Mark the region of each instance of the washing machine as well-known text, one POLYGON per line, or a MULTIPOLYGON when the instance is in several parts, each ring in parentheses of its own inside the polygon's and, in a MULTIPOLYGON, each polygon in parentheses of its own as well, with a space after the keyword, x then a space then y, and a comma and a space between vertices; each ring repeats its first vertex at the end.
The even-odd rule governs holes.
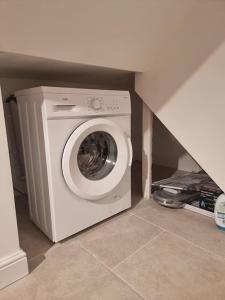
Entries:
POLYGON ((47 87, 37 87, 16 92, 25 163, 30 218, 52 241, 57 242, 86 228, 129 208, 131 204, 131 176, 132 148, 130 136, 131 126, 131 109, 129 91, 118 91, 47 87))

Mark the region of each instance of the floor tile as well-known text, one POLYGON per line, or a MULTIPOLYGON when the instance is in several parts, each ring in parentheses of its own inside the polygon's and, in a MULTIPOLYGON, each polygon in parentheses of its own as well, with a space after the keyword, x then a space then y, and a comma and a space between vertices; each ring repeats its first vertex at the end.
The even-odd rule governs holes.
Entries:
POLYGON ((42 300, 47 300, 46 295, 43 294, 40 298, 39 289, 39 288, 37 280, 31 275, 27 275, 27 276, 21 279, 9 286, 1 290, 0 291, 0 299, 3 300, 39 300, 44 299, 42 300))
POLYGON ((161 206, 153 200, 144 200, 135 208, 131 212, 140 217, 169 231, 173 232, 203 248, 225 258, 225 233, 221 231, 217 228, 213 219, 193 212, 185 209, 174 209, 166 208, 161 206))
POLYGON ((148 223, 126 213, 116 217, 97 226, 87 231, 80 236, 80 240, 82 244, 87 249, 92 253, 98 257, 102 261, 110 267, 113 267, 119 263, 135 251, 157 235, 162 230, 148 223))
POLYGON ((137 294, 106 268, 101 264, 91 255, 86 251, 80 247, 78 243, 72 243, 74 244, 64 245, 57 247, 48 253, 46 257, 36 268, 32 273, 25 278, 17 282, 13 285, 0 291, 0 300, 40 300, 83 299, 122 300, 126 299, 137 300, 142 299, 137 294))
POLYGON ((215 257, 207 252, 178 237, 171 233, 165 232, 157 237, 145 247, 131 256, 114 270, 147 299, 158 300, 200 300, 204 299, 217 300, 223 300, 225 292, 225 261, 221 258, 215 257))

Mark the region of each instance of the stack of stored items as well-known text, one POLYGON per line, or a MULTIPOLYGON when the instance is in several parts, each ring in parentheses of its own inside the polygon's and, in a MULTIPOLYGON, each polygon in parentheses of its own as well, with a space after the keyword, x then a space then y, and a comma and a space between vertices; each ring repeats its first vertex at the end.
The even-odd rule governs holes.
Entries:
POLYGON ((152 186, 153 198, 160 204, 167 207, 181 208, 186 204, 192 204, 199 207, 210 211, 214 211, 215 199, 223 192, 210 178, 206 173, 177 172, 174 176, 153 183, 152 186))
POLYGON ((172 189, 163 188, 158 190, 153 193, 153 197, 155 201, 164 206, 174 208, 180 208, 184 207, 185 204, 190 203, 195 200, 199 197, 199 193, 193 192, 186 192, 176 191, 172 189))
POLYGON ((215 182, 210 179, 206 182, 201 185, 200 192, 200 208, 206 209, 206 210, 214 212, 214 208, 216 200, 218 197, 222 192, 222 191, 215 183, 215 182))

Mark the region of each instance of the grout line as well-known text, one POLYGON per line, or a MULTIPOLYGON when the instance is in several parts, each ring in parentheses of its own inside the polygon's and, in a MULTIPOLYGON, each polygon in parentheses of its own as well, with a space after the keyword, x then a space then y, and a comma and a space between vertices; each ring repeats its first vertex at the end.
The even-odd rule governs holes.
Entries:
POLYGON ((90 255, 93 257, 101 264, 111 273, 118 278, 124 283, 139 296, 144 300, 146 300, 144 296, 133 286, 123 278, 107 265, 97 256, 88 249, 79 241, 79 243, 80 247, 90 255))
MULTIPOLYGON (((115 276, 118 278, 126 285, 132 290, 139 296, 144 300, 147 300, 134 286, 124 279, 121 275, 118 274, 113 270, 111 268, 110 273, 111 271, 114 275, 115 276)), ((149 297, 148 300, 151 300, 149 297)))
POLYGON ((218 254, 211 251, 193 242, 174 232, 157 225, 150 221, 145 219, 144 218, 134 214, 135 213, 130 213, 130 214, 135 216, 140 219, 150 224, 159 228, 163 231, 171 234, 187 242, 193 246, 198 248, 211 255, 223 260, 225 260, 225 257, 218 255, 218 254))
POLYGON ((79 246, 89 254, 93 257, 105 267, 109 270, 111 271, 111 268, 107 265, 106 265, 104 261, 101 260, 98 256, 93 253, 88 249, 79 241, 79 246))
POLYGON ((165 232, 165 230, 163 230, 161 231, 151 239, 143 245, 137 249, 137 250, 133 252, 129 255, 123 260, 113 267, 112 270, 114 270, 129 259, 129 258, 133 256, 139 252, 149 244, 159 237, 161 234, 165 232))
POLYGON ((147 220, 140 216, 135 214, 135 213, 130 212, 130 215, 134 216, 139 219, 146 222, 147 223, 153 225, 153 226, 158 228, 162 230, 163 231, 168 231, 166 229, 148 220, 147 220))
POLYGON ((225 261, 225 258, 222 256, 218 255, 218 254, 211 251, 199 245, 198 245, 191 241, 171 231, 165 230, 165 232, 167 232, 187 242, 191 245, 195 247, 195 248, 199 248, 201 250, 205 252, 209 255, 217 258, 218 259, 225 261))

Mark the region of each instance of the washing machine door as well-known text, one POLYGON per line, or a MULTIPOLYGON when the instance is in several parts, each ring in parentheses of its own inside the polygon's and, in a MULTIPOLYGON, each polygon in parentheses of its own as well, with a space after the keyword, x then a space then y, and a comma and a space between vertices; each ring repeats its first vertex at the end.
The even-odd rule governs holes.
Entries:
POLYGON ((62 167, 63 175, 68 186, 72 192, 82 198, 90 200, 96 200, 107 196, 116 188, 123 178, 131 164, 132 160, 132 148, 130 138, 112 121, 106 119, 96 118, 88 121, 80 125, 70 136, 65 146, 62 158, 62 167))

